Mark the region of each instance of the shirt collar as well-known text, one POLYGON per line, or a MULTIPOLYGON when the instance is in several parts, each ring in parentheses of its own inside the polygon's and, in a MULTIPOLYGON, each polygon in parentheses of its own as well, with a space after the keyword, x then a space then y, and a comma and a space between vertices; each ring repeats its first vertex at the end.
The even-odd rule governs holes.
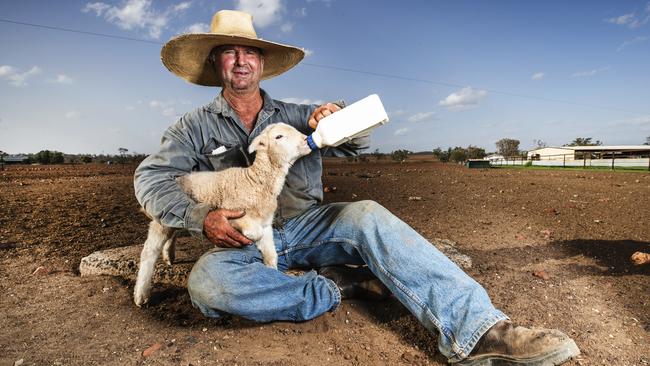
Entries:
MULTIPOLYGON (((223 92, 220 92, 214 99, 211 103, 208 104, 206 108, 210 111, 214 113, 221 114, 224 116, 232 116, 234 113, 231 107, 228 103, 223 96, 223 92)), ((263 111, 270 113, 274 111, 279 111, 279 108, 276 103, 269 95, 269 94, 262 89, 260 89, 263 100, 262 112, 263 111)))

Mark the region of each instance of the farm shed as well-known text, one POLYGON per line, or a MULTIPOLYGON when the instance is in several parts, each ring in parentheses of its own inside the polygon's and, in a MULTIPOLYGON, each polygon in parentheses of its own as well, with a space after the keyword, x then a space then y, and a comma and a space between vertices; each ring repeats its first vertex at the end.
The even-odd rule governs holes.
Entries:
POLYGON ((604 159, 637 158, 648 157, 650 154, 650 146, 646 145, 625 145, 621 146, 577 146, 547 147, 529 151, 527 156, 528 160, 540 160, 547 161, 560 160, 565 161, 591 159, 604 159))
POLYGON ((8 155, 3 157, 4 163, 7 164, 19 164, 28 163, 30 158, 26 155, 19 154, 17 155, 8 155))

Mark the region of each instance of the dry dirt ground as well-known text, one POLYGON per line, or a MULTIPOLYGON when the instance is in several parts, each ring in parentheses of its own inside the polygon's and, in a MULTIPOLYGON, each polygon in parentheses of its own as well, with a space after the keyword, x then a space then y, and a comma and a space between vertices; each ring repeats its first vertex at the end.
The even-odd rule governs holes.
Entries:
MULTIPOLYGON (((0 173, 0 365, 11 365, 20 360, 26 365, 235 365, 445 365, 445 360, 436 350, 435 336, 427 333, 394 298, 379 302, 345 301, 340 309, 308 322, 259 324, 235 317, 208 320, 192 307, 185 289, 157 285, 152 305, 141 310, 132 304, 132 282, 110 277, 79 277, 78 266, 81 258, 97 250, 143 243, 147 221, 139 212, 132 185, 132 166, 77 166, 13 166, 0 173)), ((568 365, 646 365, 650 364, 650 265, 635 268, 628 259, 635 250, 650 252, 650 172, 528 170, 514 169, 475 170, 425 161, 413 161, 401 164, 373 160, 367 163, 327 162, 323 178, 326 186, 338 188, 325 194, 327 201, 377 200, 428 238, 444 238, 456 241, 460 250, 473 258, 474 266, 468 272, 486 287, 495 304, 519 324, 560 328, 575 339, 583 355, 568 365)))

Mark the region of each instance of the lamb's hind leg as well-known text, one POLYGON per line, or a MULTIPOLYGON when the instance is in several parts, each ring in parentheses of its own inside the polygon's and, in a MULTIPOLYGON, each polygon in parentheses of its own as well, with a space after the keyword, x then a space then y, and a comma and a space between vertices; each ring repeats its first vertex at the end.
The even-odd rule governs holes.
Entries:
POLYGON ((172 232, 168 240, 164 244, 162 251, 163 260, 167 265, 171 266, 175 259, 176 237, 177 231, 172 231, 172 232))
POLYGON ((174 234, 174 230, 170 228, 166 227, 155 221, 152 221, 149 226, 148 236, 143 248, 141 255, 137 279, 134 290, 134 302, 138 307, 148 302, 151 289, 151 282, 157 259, 160 254, 164 244, 172 238, 174 234))
POLYGON ((278 256, 276 250, 273 238, 273 230, 271 226, 263 227, 263 233, 261 238, 256 243, 257 248, 259 249, 262 255, 264 263, 267 267, 277 269, 278 256))

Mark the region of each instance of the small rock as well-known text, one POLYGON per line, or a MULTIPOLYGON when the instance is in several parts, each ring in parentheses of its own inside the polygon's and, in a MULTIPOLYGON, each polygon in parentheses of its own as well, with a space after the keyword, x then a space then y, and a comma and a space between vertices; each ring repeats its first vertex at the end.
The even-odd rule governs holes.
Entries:
POLYGON ((327 193, 331 192, 335 192, 337 191, 337 187, 335 186, 325 186, 323 189, 324 192, 327 193))
POLYGON ((21 359, 17 360, 14 362, 14 366, 19 366, 23 365, 24 361, 24 359, 21 359))
POLYGON ((551 276, 545 271, 543 270, 533 271, 533 276, 540 278, 544 280, 549 280, 551 276))
POLYGON ((547 239, 551 239, 553 236, 553 231, 546 229, 547 230, 542 230, 541 229, 540 234, 544 235, 544 238, 547 239))
POLYGON ((142 356, 145 357, 145 358, 150 356, 162 347, 163 346, 159 343, 155 343, 146 349, 142 352, 142 356))
POLYGON ((418 196, 412 196, 408 197, 408 200, 411 201, 421 201, 422 199, 422 197, 418 196))
POLYGON ((594 223, 602 223, 602 221, 598 219, 596 219, 595 218, 594 223))
POLYGON ((546 213, 554 215, 558 215, 560 213, 554 208, 548 208, 544 211, 546 211, 546 213))
POLYGON ((40 266, 31 274, 33 275, 40 276, 44 276, 49 274, 49 270, 46 268, 42 266, 40 266))

